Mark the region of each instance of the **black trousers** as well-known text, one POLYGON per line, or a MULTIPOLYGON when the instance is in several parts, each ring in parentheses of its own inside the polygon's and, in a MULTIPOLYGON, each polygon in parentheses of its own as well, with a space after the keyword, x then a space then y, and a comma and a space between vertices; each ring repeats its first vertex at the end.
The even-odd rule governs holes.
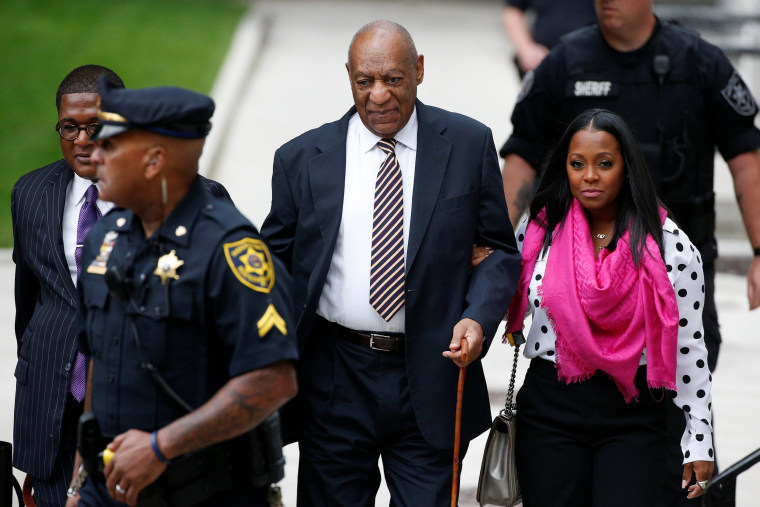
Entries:
POLYGON ((635 379, 640 393, 638 402, 626 403, 613 381, 605 375, 598 374, 584 382, 568 384, 559 381, 553 363, 537 358, 532 360, 523 385, 517 395, 516 444, 517 468, 525 507, 567 506, 592 507, 653 506, 661 490, 661 481, 665 470, 666 404, 670 402, 662 389, 648 391, 645 367, 640 367, 635 379))
MULTIPOLYGON (((270 507, 267 498, 267 488, 254 488, 241 486, 218 494, 196 507, 270 507)), ((87 480, 80 490, 80 496, 79 507, 125 507, 127 504, 114 500, 109 494, 104 483, 99 481, 87 480)))
MULTIPOLYGON (((425 441, 416 422, 409 392, 404 353, 400 351, 389 352, 377 351, 329 336, 315 336, 300 358, 299 387, 302 398, 297 506, 302 507, 320 506, 373 507, 380 482, 378 460, 382 458, 384 474, 391 496, 390 506, 430 507, 450 505, 453 449, 435 449, 425 441)), ((464 458, 468 443, 462 443, 459 460, 464 458)))

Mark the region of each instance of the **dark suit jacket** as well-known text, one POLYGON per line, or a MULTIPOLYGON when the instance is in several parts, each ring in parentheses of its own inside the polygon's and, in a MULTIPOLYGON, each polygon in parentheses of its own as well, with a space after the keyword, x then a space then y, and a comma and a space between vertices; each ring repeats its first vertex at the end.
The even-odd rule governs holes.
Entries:
MULTIPOLYGON (((485 333, 485 354, 513 294, 521 261, 507 213, 496 153, 490 129, 472 119, 417 102, 418 140, 411 220, 406 263, 406 363, 412 403, 422 434, 434 448, 452 448, 453 444, 458 367, 440 354, 448 348, 454 325, 463 318, 472 318, 481 324, 485 333), (473 243, 494 247, 494 252, 470 273, 473 243)), ((300 314, 297 330, 301 350, 308 346, 310 331, 335 246, 342 213, 346 157, 347 123, 356 110, 352 108, 342 119, 305 133, 284 145, 275 154, 272 188, 272 208, 261 229, 273 252, 289 265, 293 278, 294 307, 300 314)), ((469 441, 491 425, 488 395, 480 361, 469 365, 465 387, 462 438, 469 441)))
MULTIPOLYGON (((49 478, 58 453, 61 435, 61 425, 70 382, 70 375, 78 349, 76 335, 77 328, 76 321, 77 291, 71 279, 64 252, 62 236, 62 218, 68 184, 74 173, 63 159, 22 176, 12 190, 11 201, 14 240, 13 259, 16 265, 15 282, 16 319, 15 324, 18 359, 15 374, 17 380, 15 401, 13 463, 15 467, 40 478, 49 478)), ((217 197, 229 197, 223 185, 206 179, 206 187, 217 197)))

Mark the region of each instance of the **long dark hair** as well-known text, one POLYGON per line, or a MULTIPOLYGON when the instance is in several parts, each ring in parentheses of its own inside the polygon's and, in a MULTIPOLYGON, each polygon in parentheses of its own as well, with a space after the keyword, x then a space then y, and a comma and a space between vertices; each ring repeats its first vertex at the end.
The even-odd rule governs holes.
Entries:
POLYGON ((589 109, 580 114, 569 124, 549 158, 530 206, 530 221, 536 221, 547 233, 544 239, 543 249, 544 253, 551 242, 551 234, 558 224, 562 224, 569 211, 573 199, 568 180, 566 165, 570 142, 577 132, 583 130, 607 132, 617 140, 624 163, 624 181, 617 200, 618 212, 614 233, 608 247, 613 250, 626 229, 630 230, 630 246, 634 261, 637 266, 646 248, 646 235, 651 235, 658 246, 660 257, 663 250, 661 221, 658 208, 659 202, 640 145, 628 123, 618 114, 603 109, 589 109), (538 219, 538 213, 546 208, 546 220, 538 219))

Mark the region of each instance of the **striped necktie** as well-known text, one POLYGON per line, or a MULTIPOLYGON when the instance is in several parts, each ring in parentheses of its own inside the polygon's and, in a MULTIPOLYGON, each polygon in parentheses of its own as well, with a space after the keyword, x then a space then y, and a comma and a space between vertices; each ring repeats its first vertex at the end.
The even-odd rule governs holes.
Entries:
MULTIPOLYGON (((86 236, 90 230, 101 217, 101 213, 97 206, 98 191, 97 187, 93 183, 87 190, 85 194, 85 201, 82 205, 80 211, 77 228, 77 245, 75 251, 75 261, 77 269, 77 283, 79 283, 82 270, 82 245, 86 236)), ((86 379, 86 364, 85 356, 80 352, 77 353, 70 381, 70 390, 72 394, 77 400, 81 402, 85 395, 86 379)))
POLYGON ((404 304, 405 280, 403 225, 403 184, 401 171, 395 153, 396 139, 381 139, 377 144, 386 156, 377 174, 374 204, 372 239, 370 281, 370 304, 384 320, 389 321, 400 309, 404 304))

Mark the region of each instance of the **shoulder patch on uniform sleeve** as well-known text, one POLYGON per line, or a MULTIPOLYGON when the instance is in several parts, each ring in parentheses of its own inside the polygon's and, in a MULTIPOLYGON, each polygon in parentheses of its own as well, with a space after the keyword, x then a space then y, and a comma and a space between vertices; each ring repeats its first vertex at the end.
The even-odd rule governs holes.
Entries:
POLYGON ((521 102, 530 92, 534 83, 535 78, 533 69, 525 74, 522 80, 521 85, 521 89, 517 98, 516 102, 521 102))
POLYGON ((733 109, 739 114, 743 116, 752 116, 757 112, 757 107, 751 93, 735 69, 725 87, 721 90, 721 94, 733 109))
POLYGON ((275 326, 283 335, 287 335, 287 328, 284 320, 275 309, 274 305, 270 303, 267 308, 262 317, 258 320, 257 325, 260 338, 263 337, 275 326))
POLYGON ((249 237, 237 241, 223 244, 224 253, 229 266, 236 277, 242 284, 256 291, 269 293, 274 286, 275 276, 272 259, 267 247, 262 240, 249 237))

